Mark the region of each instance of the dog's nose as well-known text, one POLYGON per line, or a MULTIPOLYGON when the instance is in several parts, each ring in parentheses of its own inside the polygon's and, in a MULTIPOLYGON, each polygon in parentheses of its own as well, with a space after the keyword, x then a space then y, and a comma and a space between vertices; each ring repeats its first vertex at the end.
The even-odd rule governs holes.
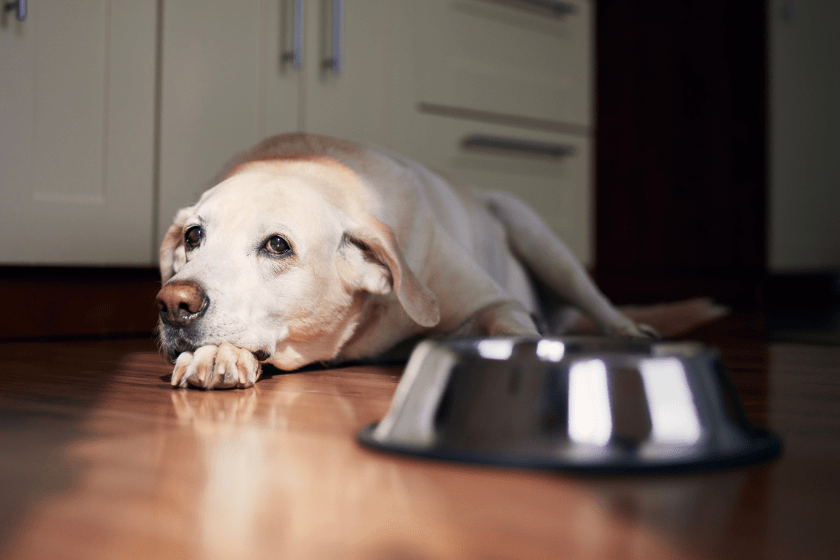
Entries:
POLYGON ((175 281, 164 285, 157 295, 156 302, 158 306, 161 319, 170 326, 185 327, 204 314, 208 306, 209 300, 200 285, 191 281, 175 281))

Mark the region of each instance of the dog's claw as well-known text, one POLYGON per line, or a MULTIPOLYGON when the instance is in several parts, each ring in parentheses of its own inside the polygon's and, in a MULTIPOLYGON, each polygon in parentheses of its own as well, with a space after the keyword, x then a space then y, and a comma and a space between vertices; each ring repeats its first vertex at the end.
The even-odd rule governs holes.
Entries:
POLYGON ((261 366, 255 355, 249 352, 241 352, 237 364, 237 368, 239 376, 240 387, 252 387, 261 374, 261 366))
POLYGON ((192 360, 186 371, 187 382, 196 387, 203 388, 211 388, 208 383, 212 382, 212 369, 214 365, 217 348, 216 346, 209 345, 198 348, 194 353, 192 360))
POLYGON ((243 364, 237 363, 237 373, 239 382, 242 387, 247 387, 247 373, 246 369, 243 364))
POLYGON ((190 352, 184 352, 179 355, 176 361, 171 380, 171 385, 174 387, 183 387, 187 384, 184 376, 191 361, 194 355, 190 352))
POLYGON ((195 387, 209 390, 216 388, 244 388, 253 386, 261 372, 261 367, 259 362, 251 351, 237 347, 228 343, 224 343, 218 346, 210 345, 199 347, 194 353, 184 352, 177 358, 170 383, 174 387, 185 387, 189 384, 195 387))
POLYGON ((638 329, 642 332, 644 336, 651 338, 655 340, 660 340, 663 338, 661 334, 656 329, 649 325, 642 323, 637 323, 638 329))
POLYGON ((215 360, 213 378, 213 387, 222 388, 232 388, 237 386, 238 380, 237 375, 235 374, 238 355, 242 352, 250 354, 250 352, 244 351, 228 343, 223 343, 218 348, 215 360))

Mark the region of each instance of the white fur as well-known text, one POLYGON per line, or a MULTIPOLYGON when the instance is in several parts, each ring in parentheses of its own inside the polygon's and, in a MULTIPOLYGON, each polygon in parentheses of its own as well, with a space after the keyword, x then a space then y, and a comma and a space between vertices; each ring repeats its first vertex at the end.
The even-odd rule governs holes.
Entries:
POLYGON ((481 192, 460 186, 401 156, 326 137, 292 134, 271 138, 232 161, 223 172, 217 185, 205 193, 196 205, 180 210, 161 247, 161 269, 163 282, 189 281, 200 285, 210 302, 204 315, 183 329, 161 324, 162 345, 172 354, 183 351, 176 363, 173 385, 212 387, 249 386, 259 376, 259 362, 240 356, 258 354, 280 369, 289 370, 313 363, 378 357, 400 343, 421 336, 442 335, 537 334, 532 314, 551 320, 562 308, 541 303, 531 279, 536 278, 558 297, 588 313, 605 333, 643 337, 643 331, 606 301, 565 246, 528 206, 508 194, 481 192), (259 249, 271 235, 281 235, 291 244, 294 255, 287 258, 271 258, 259 249), (186 252, 183 237, 188 227, 201 224, 206 234, 201 246, 186 252), (238 372, 235 384, 231 372, 235 364, 250 371, 238 372))

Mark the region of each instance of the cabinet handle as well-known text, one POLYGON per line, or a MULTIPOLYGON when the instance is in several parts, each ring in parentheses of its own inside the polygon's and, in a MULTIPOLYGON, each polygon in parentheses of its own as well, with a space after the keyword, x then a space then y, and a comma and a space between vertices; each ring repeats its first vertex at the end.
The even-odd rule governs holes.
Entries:
POLYGON ((574 155, 576 150, 573 145, 531 140, 526 140, 477 134, 465 137, 462 141, 462 148, 469 150, 495 150, 555 158, 560 158, 574 155))
POLYGON ((509 3, 516 4, 523 4, 533 8, 550 11, 554 16, 563 16, 570 15, 576 12, 577 8, 571 3, 558 0, 508 0, 509 3))
POLYGON ((14 10, 16 13, 16 19, 21 22, 25 20, 27 16, 27 0, 17 0, 15 1, 9 1, 5 2, 4 7, 4 12, 6 12, 14 10))
POLYGON ((342 69, 343 55, 342 49, 343 45, 343 0, 333 0, 332 15, 332 56, 324 60, 323 65, 326 68, 331 70, 336 74, 340 74, 342 69))
POLYGON ((294 0, 293 9, 293 47, 292 51, 283 52, 281 58, 284 61, 291 61, 294 68, 299 69, 302 65, 303 37, 304 29, 303 4, 303 0, 294 0))

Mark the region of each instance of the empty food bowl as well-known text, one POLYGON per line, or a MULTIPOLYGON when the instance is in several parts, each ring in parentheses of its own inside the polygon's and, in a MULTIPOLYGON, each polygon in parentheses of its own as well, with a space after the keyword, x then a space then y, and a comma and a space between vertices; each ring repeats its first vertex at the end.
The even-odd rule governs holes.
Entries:
POLYGON ((774 434, 751 425, 716 351, 699 343, 620 340, 592 337, 532 338, 497 338, 422 341, 413 351, 386 416, 380 422, 360 430, 358 440, 371 448, 440 459, 583 472, 678 472, 733 467, 771 459, 781 451, 781 442, 774 434))

